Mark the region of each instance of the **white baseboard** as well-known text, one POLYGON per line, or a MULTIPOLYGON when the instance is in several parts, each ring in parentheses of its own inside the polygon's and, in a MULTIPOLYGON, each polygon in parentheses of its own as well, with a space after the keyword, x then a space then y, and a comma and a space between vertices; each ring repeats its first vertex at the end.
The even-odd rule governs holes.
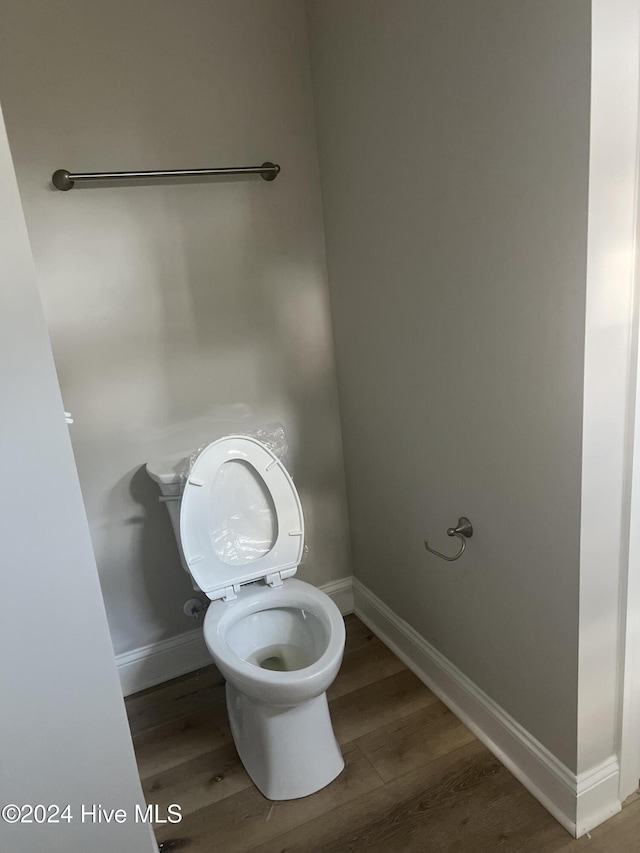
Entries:
POLYGON ((410 625, 400 618, 358 580, 353 579, 353 590, 356 614, 465 724, 533 795, 572 835, 579 837, 621 809, 618 790, 619 768, 617 757, 613 755, 601 764, 578 776, 567 768, 538 741, 420 635, 410 625))
MULTIPOLYGON (((127 696, 213 663, 203 638, 202 625, 198 628, 168 639, 150 644, 116 656, 116 662, 121 683, 123 695, 127 696)), ((354 612, 354 603, 351 576, 320 586, 322 590, 333 599, 344 615, 354 612)))
POLYGON ((596 766, 577 776, 576 785, 577 798, 576 837, 581 836, 616 814, 621 811, 620 788, 620 767, 618 757, 613 755, 596 766))
POLYGON ((156 642, 116 656, 116 662, 121 683, 123 695, 127 696, 189 672, 211 664, 212 660, 204 641, 202 626, 196 629, 165 640, 156 642))
POLYGON ((320 586, 320 589, 330 597, 339 608, 343 616, 354 612, 353 577, 347 577, 339 580, 330 582, 320 586))

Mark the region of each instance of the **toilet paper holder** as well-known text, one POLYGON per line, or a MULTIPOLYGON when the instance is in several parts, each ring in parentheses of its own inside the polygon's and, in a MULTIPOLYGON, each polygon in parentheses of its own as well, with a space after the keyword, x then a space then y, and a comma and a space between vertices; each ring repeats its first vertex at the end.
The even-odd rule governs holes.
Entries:
POLYGON ((473 535, 473 528, 471 523, 468 518, 463 516, 458 519, 457 527, 451 527, 447 529, 447 535, 451 537, 458 537, 461 542, 460 550, 453 556, 448 556, 428 546, 428 540, 424 540, 425 549, 430 552, 447 561, 454 561, 460 558, 466 549, 466 540, 473 535))

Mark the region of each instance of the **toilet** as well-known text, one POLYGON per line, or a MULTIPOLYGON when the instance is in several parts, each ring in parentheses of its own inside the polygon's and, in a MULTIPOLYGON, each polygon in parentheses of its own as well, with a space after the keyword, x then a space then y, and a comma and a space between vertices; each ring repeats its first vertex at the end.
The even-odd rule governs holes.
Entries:
POLYGON ((212 442, 196 457, 182 488, 179 472, 184 456, 167 457, 147 464, 147 472, 159 485, 180 545, 183 564, 200 590, 211 600, 204 619, 204 640, 226 683, 226 697, 230 726, 239 757, 253 782, 268 800, 286 800, 307 796, 331 783, 345 766, 331 725, 326 692, 340 669, 345 643, 344 619, 334 602, 321 590, 294 578, 304 550, 304 519, 299 495, 284 465, 266 445, 247 435, 234 435, 212 442))

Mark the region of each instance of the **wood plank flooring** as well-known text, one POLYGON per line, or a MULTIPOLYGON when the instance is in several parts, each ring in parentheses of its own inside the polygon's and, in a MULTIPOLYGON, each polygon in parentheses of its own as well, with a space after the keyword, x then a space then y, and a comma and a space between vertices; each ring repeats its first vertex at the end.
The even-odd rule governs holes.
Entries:
POLYGON ((359 853, 483 853, 491 851, 538 853, 625 853, 640 850, 640 799, 628 805, 620 815, 576 842, 440 701, 354 615, 347 618, 347 641, 343 666, 328 694, 333 724, 347 764, 342 774, 328 787, 306 799, 284 802, 269 802, 256 790, 236 755, 227 720, 223 687, 213 666, 129 697, 126 704, 146 800, 164 810, 172 802, 182 806, 183 822, 155 827, 163 851, 187 851, 191 853, 359 853))

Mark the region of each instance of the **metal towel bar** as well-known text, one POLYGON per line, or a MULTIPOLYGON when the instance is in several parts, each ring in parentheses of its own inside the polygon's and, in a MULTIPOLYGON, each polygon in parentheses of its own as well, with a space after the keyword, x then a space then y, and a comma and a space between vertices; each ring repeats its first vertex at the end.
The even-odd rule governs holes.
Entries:
POLYGON ((139 180, 161 178, 202 177, 220 175, 259 174, 265 181, 273 181, 281 171, 279 165, 266 160, 261 166, 232 167, 176 170, 156 171, 101 172, 95 173, 71 173, 63 168, 54 172, 52 176, 52 183, 59 191, 67 191, 72 189, 77 181, 91 181, 100 182, 114 180, 139 180))
POLYGON ((447 535, 451 537, 458 537, 461 542, 461 547, 457 554, 453 556, 447 556, 428 546, 428 542, 425 538, 424 545, 426 550, 447 561, 454 561, 460 558, 466 549, 466 539, 473 535, 473 528, 469 519, 463 516, 459 518, 457 526, 453 527, 447 529, 447 535))

